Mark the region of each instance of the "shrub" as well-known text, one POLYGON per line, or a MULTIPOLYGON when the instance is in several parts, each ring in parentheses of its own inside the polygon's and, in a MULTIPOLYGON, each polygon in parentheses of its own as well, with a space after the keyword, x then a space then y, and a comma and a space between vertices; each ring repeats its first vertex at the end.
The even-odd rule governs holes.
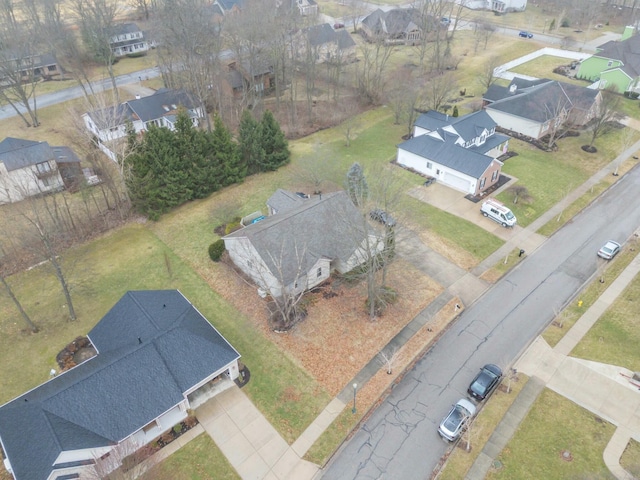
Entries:
POLYGON ((225 245, 223 239, 218 239, 218 240, 209 245, 208 252, 210 257, 212 261, 217 262, 219 261, 221 257, 225 250, 225 245))
POLYGON ((240 217, 236 217, 230 222, 225 226, 225 235, 227 235, 240 228, 241 228, 241 224, 240 223, 241 219, 240 217))

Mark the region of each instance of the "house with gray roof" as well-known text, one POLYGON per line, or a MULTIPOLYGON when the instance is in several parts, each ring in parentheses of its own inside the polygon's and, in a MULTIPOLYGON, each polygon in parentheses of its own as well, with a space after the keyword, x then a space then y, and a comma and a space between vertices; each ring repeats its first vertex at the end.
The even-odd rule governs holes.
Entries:
POLYGON ((580 62, 576 74, 576 78, 593 81, 599 89, 613 88, 619 93, 629 92, 640 95, 640 35, 637 35, 635 27, 627 26, 620 40, 607 42, 599 46, 596 53, 580 62))
POLYGON ((486 112, 480 111, 460 117, 453 117, 436 111, 429 111, 419 116, 414 125, 413 138, 398 145, 397 163, 423 175, 434 178, 440 183, 470 195, 478 195, 499 181, 502 163, 496 158, 507 152, 509 137, 496 133, 496 124, 486 112))
MULTIPOLYGON (((421 42, 423 38, 422 26, 423 24, 420 13, 416 8, 397 8, 385 11, 379 8, 364 18, 361 23, 361 29, 367 39, 372 40, 382 39, 388 42, 397 43, 403 43, 411 45, 421 42)), ((439 27, 439 22, 436 22, 432 19, 434 30, 437 31, 439 27)))
POLYGON ((295 200, 294 195, 277 194, 269 199, 272 205, 279 204, 277 213, 223 237, 226 249, 235 265, 258 285, 260 294, 278 297, 284 294, 293 294, 310 289, 328 279, 332 270, 342 273, 349 272, 366 261, 368 251, 379 251, 383 246, 380 238, 365 226, 366 220, 352 202, 345 191, 316 195, 306 199, 295 200))
POLYGON ((150 49, 149 45, 144 36, 144 32, 134 23, 126 23, 115 26, 112 30, 109 42, 111 50, 116 57, 120 57, 130 55, 144 54, 150 49))
POLYGON ((59 64, 55 55, 49 52, 39 53, 33 53, 28 47, 24 46, 20 48, 4 49, 0 50, 0 86, 7 86, 19 81, 24 82, 31 82, 42 79, 49 80, 54 76, 61 75, 63 71, 59 64))
POLYGON ((108 107, 83 114, 83 120, 88 131, 96 137, 100 149, 116 162, 114 143, 118 140, 125 138, 127 121, 131 123, 136 133, 140 133, 148 130, 150 126, 164 127, 175 131, 175 124, 179 108, 184 108, 195 126, 199 125, 200 121, 205 115, 204 108, 186 91, 161 88, 149 96, 130 100, 113 107, 108 107))
POLYGON ((4 465, 16 480, 44 480, 80 478, 98 478, 93 472, 97 460, 125 443, 139 447, 145 445, 186 418, 188 409, 194 407, 202 390, 215 391, 214 384, 222 388, 238 376, 238 352, 178 290, 156 291, 128 291, 87 335, 97 355, 0 407, 0 443, 5 455, 4 465))
POLYGON ((547 79, 531 80, 514 79, 507 87, 492 85, 483 96, 483 104, 486 112, 500 127, 536 139, 540 139, 564 125, 582 126, 587 124, 597 114, 602 97, 599 90, 547 79))
POLYGON ((295 56, 297 60, 305 62, 311 57, 317 63, 333 62, 336 63, 349 63, 355 61, 356 57, 356 44, 351 35, 346 29, 335 30, 328 22, 323 24, 315 25, 302 29, 296 36, 297 47, 295 56))
POLYGON ((0 204, 16 202, 31 196, 63 189, 77 187, 83 178, 79 159, 72 150, 67 147, 61 146, 51 147, 47 142, 43 142, 7 137, 0 144, 0 204))

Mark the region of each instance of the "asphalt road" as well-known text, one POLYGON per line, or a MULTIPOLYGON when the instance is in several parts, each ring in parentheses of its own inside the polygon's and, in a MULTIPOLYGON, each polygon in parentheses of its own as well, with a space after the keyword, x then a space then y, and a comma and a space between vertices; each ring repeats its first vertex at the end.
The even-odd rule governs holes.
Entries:
MULTIPOLYGON (((75 86, 62 90, 42 95, 38 95, 36 90, 37 107, 39 109, 67 101, 82 97, 84 94, 80 86, 75 86)), ((160 75, 158 68, 151 68, 116 77, 116 82, 118 86, 134 83, 138 82, 140 78, 145 79, 154 78, 160 75)), ((94 91, 99 92, 112 88, 111 80, 108 77, 99 81, 93 83, 93 87, 94 91)), ((0 121, 17 115, 15 111, 10 105, 5 105, 0 108, 0 121)), ((26 110, 21 106, 18 108, 24 113, 26 110)))
POLYGON ((554 317, 554 310, 572 300, 581 287, 595 274, 603 261, 596 258, 596 252, 607 239, 625 242, 640 226, 640 205, 637 198, 640 187, 640 168, 635 168, 588 208, 558 232, 474 303, 405 377, 355 434, 338 452, 323 475, 323 479, 428 479, 449 447, 437 434, 437 426, 452 404, 465 395, 468 384, 481 366, 492 362, 507 368, 554 317))

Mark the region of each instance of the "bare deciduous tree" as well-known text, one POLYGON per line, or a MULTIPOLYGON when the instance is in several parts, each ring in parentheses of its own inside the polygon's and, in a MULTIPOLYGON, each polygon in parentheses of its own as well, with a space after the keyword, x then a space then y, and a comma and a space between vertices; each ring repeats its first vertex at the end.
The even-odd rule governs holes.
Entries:
POLYGON ((21 302, 17 298, 14 293, 11 287, 6 280, 3 268, 3 263, 2 261, 6 255, 2 246, 0 246, 0 252, 3 256, 0 256, 0 281, 5 291, 9 297, 16 307, 21 317, 24 321, 27 326, 32 333, 38 333, 39 329, 35 323, 31 319, 22 306, 21 302))
POLYGON ((477 79, 478 82, 485 92, 489 87, 495 83, 497 79, 496 74, 496 70, 501 64, 500 58, 496 56, 491 56, 488 60, 484 65, 482 75, 478 76, 477 79))
POLYGON ((602 98, 597 107, 596 113, 590 124, 591 137, 589 147, 592 147, 597 138, 609 132, 613 127, 613 122, 617 117, 621 99, 620 95, 616 91, 614 86, 601 91, 602 98))
POLYGON ((439 110, 445 104, 447 100, 457 89, 457 84, 455 76, 450 72, 449 72, 436 76, 427 81, 425 90, 424 91, 424 102, 427 107, 433 110, 439 110))
POLYGON ((392 375, 393 367, 398 359, 399 355, 399 350, 396 348, 391 348, 388 350, 384 349, 378 353, 378 360, 381 365, 386 368, 387 374, 392 375))

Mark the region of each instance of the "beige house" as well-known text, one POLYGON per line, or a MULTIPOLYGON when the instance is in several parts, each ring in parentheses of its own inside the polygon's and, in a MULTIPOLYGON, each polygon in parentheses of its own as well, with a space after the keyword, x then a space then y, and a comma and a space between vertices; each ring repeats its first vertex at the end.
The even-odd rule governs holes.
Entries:
POLYGON ((502 128, 523 135, 536 139, 540 139, 566 125, 580 126, 585 125, 596 115, 603 96, 599 90, 547 79, 526 80, 515 77, 507 88, 497 85, 491 85, 483 97, 483 105, 488 115, 502 128))
POLYGON ((51 147, 48 143, 9 137, 0 142, 0 204, 16 202, 28 197, 76 186, 83 178, 79 159, 68 147, 51 147))
POLYGON ((337 192, 304 198, 279 189, 267 202, 270 212, 278 212, 270 216, 259 220, 224 237, 225 246, 233 263, 255 282, 261 296, 279 297, 285 294, 294 294, 310 289, 328 279, 333 269, 343 274, 360 265, 368 258, 367 249, 379 251, 383 248, 381 239, 364 227, 365 220, 344 191, 337 192))

